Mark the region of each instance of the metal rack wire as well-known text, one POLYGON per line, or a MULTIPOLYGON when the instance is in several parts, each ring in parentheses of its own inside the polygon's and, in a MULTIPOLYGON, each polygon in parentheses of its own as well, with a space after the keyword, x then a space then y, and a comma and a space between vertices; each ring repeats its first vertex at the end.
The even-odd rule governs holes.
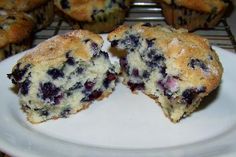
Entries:
MULTIPOLYGON (((125 23, 126 23, 130 24, 138 22, 150 22, 156 24, 161 24, 166 25, 164 18, 162 15, 161 11, 162 11, 160 6, 159 3, 137 0, 132 5, 127 17, 126 16, 125 23)), ((232 33, 231 32, 230 28, 225 19, 222 19, 218 25, 212 29, 204 30, 199 30, 193 33, 195 33, 205 37, 209 40, 211 44, 231 51, 236 52, 236 42, 234 37, 232 33)), ((38 43, 55 35, 67 32, 71 30, 71 28, 64 20, 57 16, 55 16, 54 22, 48 28, 41 31, 36 34, 35 37, 34 45, 38 44, 38 43)))

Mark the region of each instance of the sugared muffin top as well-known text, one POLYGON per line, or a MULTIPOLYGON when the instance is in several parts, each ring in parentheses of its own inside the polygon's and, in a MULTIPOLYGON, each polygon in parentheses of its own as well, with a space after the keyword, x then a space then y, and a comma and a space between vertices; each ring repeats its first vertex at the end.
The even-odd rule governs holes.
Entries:
POLYGON ((158 52, 163 55, 162 57, 165 62, 166 70, 165 68, 165 73, 171 76, 177 76, 181 81, 180 86, 184 88, 185 87, 193 86, 195 87, 202 86, 206 87, 206 93, 210 92, 218 86, 221 80, 223 69, 218 57, 214 50, 212 50, 209 44, 207 39, 200 37, 200 36, 189 33, 185 30, 181 29, 177 30, 172 28, 159 26, 153 26, 146 24, 137 24, 133 26, 128 26, 124 25, 119 27, 108 35, 108 39, 113 46, 125 43, 126 46, 131 46, 129 47, 130 51, 129 54, 136 50, 141 53, 141 50, 144 54, 140 55, 145 58, 145 56, 151 57, 151 54, 147 54, 150 47, 158 52))
POLYGON ((122 11, 123 9, 127 9, 129 7, 132 0, 55 0, 54 2, 57 7, 58 8, 63 12, 68 15, 72 18, 79 21, 88 21, 90 22, 94 20, 94 17, 100 14, 108 13, 113 10, 117 10, 118 9, 122 11))
POLYGON ((16 43, 21 41, 26 38, 30 36, 30 35, 33 30, 35 24, 34 23, 30 16, 22 12, 7 11, 1 10, 0 11, 0 48, 10 43, 16 43))
POLYGON ((102 47, 103 42, 102 38, 98 35, 85 30, 76 30, 69 33, 62 35, 58 35, 52 38, 47 40, 36 47, 30 50, 28 54, 27 54, 21 59, 18 61, 23 64, 21 65, 29 64, 34 65, 42 63, 47 64, 47 66, 51 66, 59 64, 59 63, 68 60, 67 55, 70 51, 70 55, 83 60, 86 61, 90 60, 93 55, 91 52, 95 52, 94 53, 102 47))
POLYGON ((219 12, 223 10, 228 4, 223 1, 223 0, 158 0, 156 1, 161 1, 166 3, 169 4, 176 5, 180 7, 185 7, 194 10, 202 12, 212 13, 213 12, 219 12))

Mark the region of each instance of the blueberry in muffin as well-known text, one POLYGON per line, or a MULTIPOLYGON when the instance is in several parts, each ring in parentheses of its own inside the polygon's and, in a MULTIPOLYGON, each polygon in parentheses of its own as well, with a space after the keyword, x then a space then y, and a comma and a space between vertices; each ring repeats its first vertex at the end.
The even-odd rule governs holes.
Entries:
POLYGON ((5 10, 12 10, 16 11, 25 12, 31 15, 37 25, 36 24, 35 30, 37 31, 47 27, 48 26, 52 23, 54 16, 54 7, 53 0, 18 0, 14 1, 10 0, 1 0, 0 3, 0 8, 1 8, 5 10))
POLYGON ((157 0, 161 3, 163 14, 165 17, 166 22, 176 28, 185 28, 189 30, 190 31, 200 28, 211 28, 215 26, 219 22, 221 18, 224 14, 227 8, 228 4, 229 3, 224 0, 157 0))
POLYGON ((0 61, 6 58, 31 47, 32 43, 32 33, 35 26, 34 22, 30 16, 22 12, 0 10, 0 61))
POLYGON ((67 21, 71 24, 74 29, 79 29, 77 28, 85 29, 98 33, 110 32, 120 24, 123 23, 126 14, 130 6, 132 0, 98 0, 100 1, 88 0, 85 1, 81 0, 55 0, 55 4, 57 8, 61 11, 60 15, 64 16, 67 21))
POLYGON ((84 30, 78 30, 62 35, 58 35, 50 39, 43 42, 36 47, 30 50, 25 56, 21 58, 13 68, 12 73, 7 75, 19 88, 20 103, 24 112, 26 112, 28 120, 33 123, 39 123, 50 119, 54 119, 62 117, 67 117, 71 114, 75 113, 88 107, 94 100, 101 99, 108 96, 114 89, 118 78, 119 68, 118 64, 111 64, 108 54, 100 49, 102 48, 103 41, 100 36, 84 30))
POLYGON ((186 30, 182 29, 177 30, 173 28, 160 26, 154 26, 147 24, 140 23, 132 26, 128 26, 124 25, 119 27, 108 35, 108 39, 111 43, 111 46, 123 49, 128 53, 124 58, 120 58, 120 63, 124 79, 124 83, 134 92, 139 90, 141 91, 156 101, 161 107, 165 115, 173 122, 178 122, 180 119, 189 115, 198 107, 203 97, 207 96, 211 92, 219 85, 221 80, 223 69, 218 57, 214 50, 212 50, 207 40, 199 36, 187 32, 186 30))

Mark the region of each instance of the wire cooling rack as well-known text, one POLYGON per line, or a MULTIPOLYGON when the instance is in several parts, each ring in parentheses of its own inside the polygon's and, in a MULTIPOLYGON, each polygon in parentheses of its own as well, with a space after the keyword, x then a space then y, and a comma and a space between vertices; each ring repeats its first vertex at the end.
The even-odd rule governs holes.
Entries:
MULTIPOLYGON (((126 16, 125 23, 126 23, 130 24, 138 22, 148 22, 156 24, 161 24, 166 25, 164 18, 161 13, 162 11, 159 3, 150 2, 146 1, 136 0, 132 5, 127 17, 126 16)), ((218 25, 212 29, 204 30, 200 30, 193 32, 195 33, 205 37, 209 40, 211 44, 231 51, 236 52, 236 44, 235 39, 230 29, 230 28, 225 19, 222 19, 218 25)), ((49 27, 37 33, 35 37, 34 45, 38 44, 38 43, 55 35, 67 32, 71 30, 71 28, 68 23, 67 23, 61 18, 57 16, 55 16, 54 21, 49 27)))

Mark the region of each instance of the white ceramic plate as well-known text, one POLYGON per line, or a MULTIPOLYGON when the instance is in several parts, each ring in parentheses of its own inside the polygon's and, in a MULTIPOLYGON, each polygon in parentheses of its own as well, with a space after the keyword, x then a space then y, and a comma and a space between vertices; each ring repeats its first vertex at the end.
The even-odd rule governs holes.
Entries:
MULTIPOLYGON (((236 148, 236 97, 235 92, 236 82, 236 55, 232 53, 216 47, 213 47, 218 53, 223 64, 224 70, 223 80, 219 88, 203 101, 202 107, 196 112, 189 117, 176 124, 171 123, 163 114, 160 107, 152 100, 140 93, 137 95, 131 94, 130 90, 121 84, 118 84, 114 93, 108 98, 102 101, 93 103, 88 109, 64 119, 52 120, 41 124, 33 125, 28 122, 25 115, 20 109, 17 95, 11 89, 12 85, 6 74, 10 73, 12 67, 16 62, 24 53, 12 57, 0 63, 0 148, 1 150, 14 156, 25 157, 29 156, 36 157, 42 156, 55 157, 79 157, 83 156, 90 157, 133 157, 156 156, 171 157, 185 157, 215 156, 229 153, 236 148)), ((108 49, 108 43, 105 43, 104 50, 108 49)))

